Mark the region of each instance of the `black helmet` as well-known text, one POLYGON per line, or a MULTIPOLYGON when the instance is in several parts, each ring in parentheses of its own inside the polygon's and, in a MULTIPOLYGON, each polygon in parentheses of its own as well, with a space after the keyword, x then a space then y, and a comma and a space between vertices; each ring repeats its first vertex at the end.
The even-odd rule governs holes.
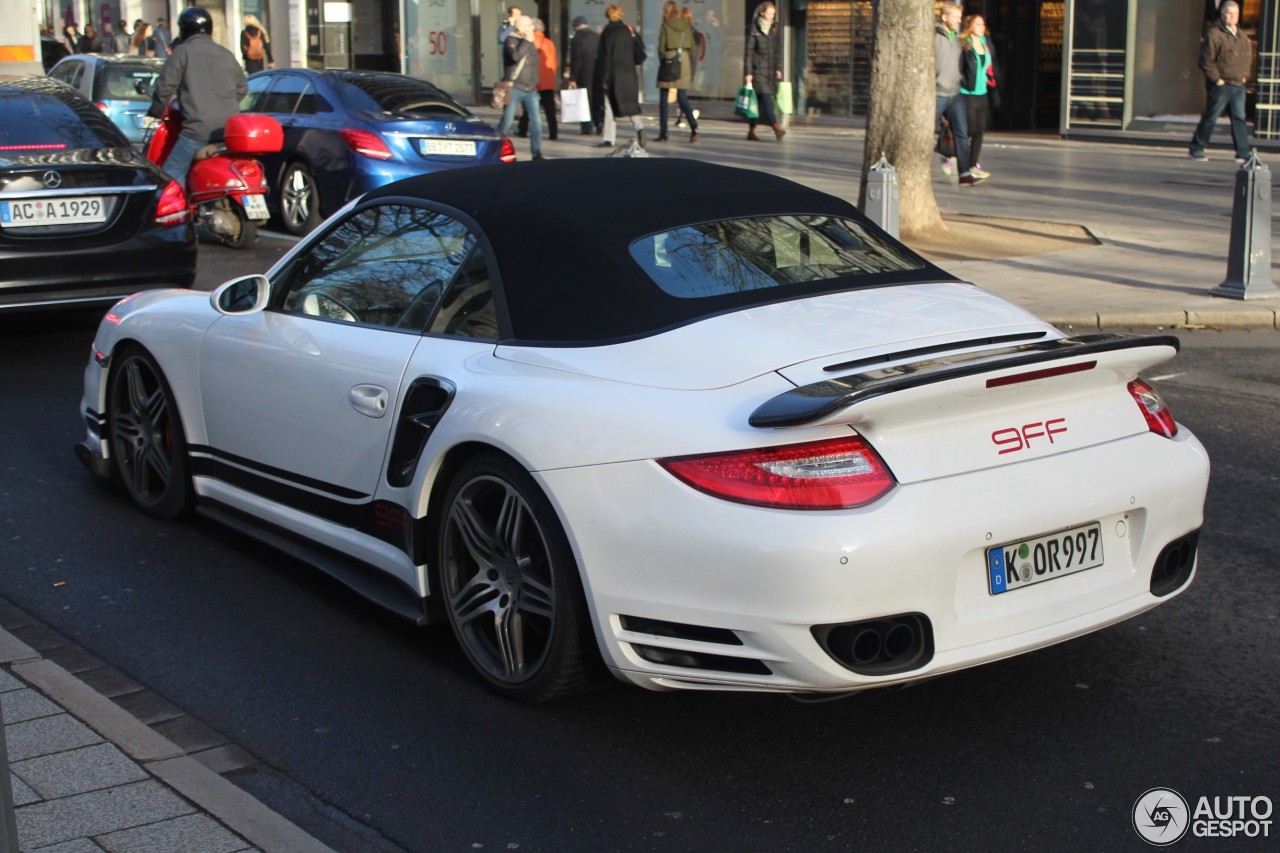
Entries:
POLYGON ((205 9, 193 6, 186 9, 181 13, 178 19, 178 27, 181 39, 186 39, 196 34, 201 33, 208 35, 212 35, 213 23, 212 18, 205 9))

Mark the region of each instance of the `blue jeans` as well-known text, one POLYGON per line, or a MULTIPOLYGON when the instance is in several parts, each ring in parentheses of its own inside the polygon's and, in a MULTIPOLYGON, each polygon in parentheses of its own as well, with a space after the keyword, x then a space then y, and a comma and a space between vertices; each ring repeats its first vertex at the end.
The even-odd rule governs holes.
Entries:
POLYGON ((1194 154, 1201 154, 1208 145, 1216 122, 1224 109, 1229 109, 1231 130, 1231 134, 1237 157, 1247 159, 1250 155, 1248 140, 1248 130, 1245 119, 1246 90, 1244 85, 1225 84, 1221 86, 1214 84, 1207 84, 1206 109, 1198 125, 1190 144, 1190 151, 1194 154))
POLYGON ((181 134, 162 167, 186 192, 186 177, 195 154, 201 148, 208 144, 207 140, 198 140, 181 134))
POLYGON ((497 130, 501 136, 508 136, 515 119, 515 113, 518 106, 523 105, 526 114, 529 118, 531 149, 532 156, 536 157, 541 155, 541 149, 543 125, 540 113, 540 98, 538 92, 533 90, 524 90, 512 87, 511 98, 506 105, 497 130))
MULTIPOLYGON (((677 89, 677 103, 688 120, 691 132, 696 133, 698 125, 693 115, 693 110, 688 99, 687 90, 683 89, 677 89)), ((659 136, 665 138, 667 134, 669 108, 670 104, 667 98, 667 89, 660 89, 659 113, 660 123, 660 131, 659 136)))
POLYGON ((971 167, 971 142, 968 129, 967 106, 962 96, 957 94, 949 96, 936 95, 935 126, 940 128, 941 119, 945 116, 950 125, 954 139, 959 176, 969 175, 971 167))

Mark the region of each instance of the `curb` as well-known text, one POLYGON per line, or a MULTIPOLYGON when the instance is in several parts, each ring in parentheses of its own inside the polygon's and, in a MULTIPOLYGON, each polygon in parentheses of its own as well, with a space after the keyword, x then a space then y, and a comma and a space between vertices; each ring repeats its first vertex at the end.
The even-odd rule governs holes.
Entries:
POLYGON ((1232 311, 1205 309, 1166 309, 1151 311, 1127 311, 1085 312, 1065 314, 1049 312, 1039 313, 1033 308, 1028 309, 1047 322, 1060 328, 1073 328, 1094 331, 1137 328, 1165 328, 1175 330, 1223 330, 1280 331, 1280 309, 1259 307, 1242 308, 1232 311))
POLYGON ((8 664, 15 674, 117 747, 149 773, 265 853, 332 853, 331 849, 267 807, 251 795, 186 754, 181 747, 159 734, 60 666, 44 658, 40 654, 4 629, 0 629, 0 664, 8 664))

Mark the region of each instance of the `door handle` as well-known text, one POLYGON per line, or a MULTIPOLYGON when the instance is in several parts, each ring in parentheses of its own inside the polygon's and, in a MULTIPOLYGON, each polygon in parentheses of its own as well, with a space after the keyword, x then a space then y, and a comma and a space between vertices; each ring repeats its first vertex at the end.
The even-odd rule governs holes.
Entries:
POLYGON ((381 418, 387 410, 388 394, 387 390, 379 386, 367 384, 353 386, 349 393, 349 400, 354 409, 361 414, 373 418, 381 418))

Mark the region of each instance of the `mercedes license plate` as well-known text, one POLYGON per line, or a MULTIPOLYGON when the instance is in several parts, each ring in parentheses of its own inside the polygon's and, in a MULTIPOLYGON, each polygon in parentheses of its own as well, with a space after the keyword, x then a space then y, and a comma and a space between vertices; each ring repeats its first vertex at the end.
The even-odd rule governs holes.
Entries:
POLYGON ((1103 552, 1100 523, 1094 522, 1058 532, 1004 545, 986 550, 990 594, 996 595, 1103 565, 1103 552))
POLYGON ((261 194, 249 194, 242 197, 247 216, 251 219, 256 220, 265 220, 269 219, 269 212, 265 201, 265 197, 261 194))
POLYGON ((68 197, 8 201, 0 202, 0 227, 8 228, 68 224, 79 224, 104 222, 107 217, 102 197, 68 197))
POLYGON ((425 155, 476 156, 476 142, 468 140, 422 139, 419 142, 420 152, 425 155))

